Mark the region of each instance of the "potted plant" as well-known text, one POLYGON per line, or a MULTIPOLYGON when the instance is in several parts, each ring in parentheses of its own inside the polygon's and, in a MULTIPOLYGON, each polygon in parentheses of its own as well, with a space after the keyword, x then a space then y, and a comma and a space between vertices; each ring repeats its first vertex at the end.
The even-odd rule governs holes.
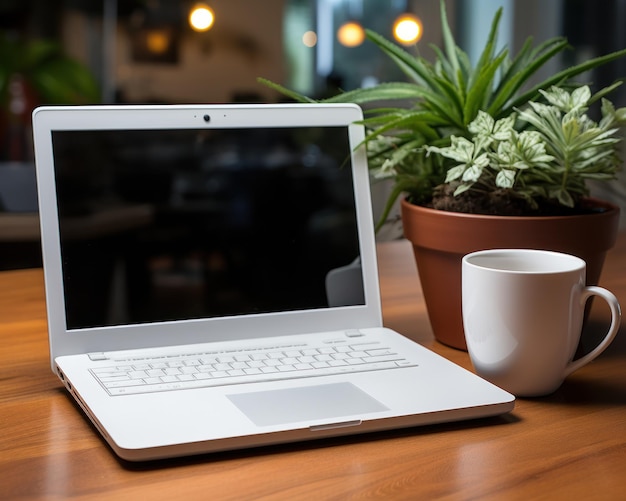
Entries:
POLYGON ((99 89, 91 72, 82 64, 63 54, 60 46, 53 41, 35 39, 25 40, 16 35, 0 31, 0 140, 0 159, 11 161, 23 161, 32 157, 29 147, 28 137, 32 110, 39 104, 61 104, 94 103, 99 101, 99 89))
MULTIPOLYGON (((576 76, 626 55, 626 49, 587 61, 561 71, 534 85, 528 83, 542 66, 569 47, 565 38, 553 38, 535 47, 529 38, 515 57, 510 57, 508 49, 495 52, 501 9, 495 14, 487 41, 478 62, 472 66, 466 53, 457 46, 448 24, 444 0, 440 0, 444 43, 442 48, 434 47, 437 60, 433 63, 413 55, 374 32, 367 31, 368 37, 402 68, 412 82, 393 82, 342 93, 323 101, 365 104, 398 101, 402 103, 366 110, 367 144, 370 167, 375 178, 393 178, 393 189, 381 221, 385 220, 392 206, 402 194, 401 213, 405 236, 412 242, 431 324, 437 340, 458 348, 465 348, 461 311, 461 259, 464 254, 481 249, 501 247, 522 247, 555 250, 579 255, 588 262, 588 284, 597 283, 606 251, 614 244, 620 211, 616 206, 588 198, 587 180, 612 180, 620 164, 616 150, 618 126, 626 123, 626 109, 616 110, 606 97, 619 83, 592 94, 589 88, 572 80, 576 76), (594 122, 587 109, 599 105, 602 118, 594 122)), ((315 101, 262 78, 261 82, 301 102, 315 101)))
POLYGON ((5 32, 0 32, 0 210, 11 210, 32 212, 37 210, 35 176, 31 136, 31 112, 37 106, 43 104, 63 104, 94 103, 99 101, 99 90, 95 79, 87 67, 63 54, 61 47, 56 42, 35 39, 27 40, 5 32))

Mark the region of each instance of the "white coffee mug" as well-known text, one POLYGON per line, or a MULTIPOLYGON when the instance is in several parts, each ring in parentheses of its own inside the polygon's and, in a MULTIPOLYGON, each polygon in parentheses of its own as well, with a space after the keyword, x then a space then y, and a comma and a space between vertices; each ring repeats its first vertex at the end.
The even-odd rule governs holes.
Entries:
POLYGON ((496 249, 475 252, 464 256, 462 263, 462 302, 464 329, 470 358, 477 374, 517 396, 538 396, 550 394, 561 385, 565 377, 594 359, 607 348, 617 334, 621 318, 620 306, 616 297, 606 289, 595 286, 586 286, 586 263, 578 257, 556 252, 525 249, 496 249), (573 360, 580 340, 586 302, 592 296, 600 296, 608 303, 612 317, 608 332, 596 348, 577 360, 573 360))

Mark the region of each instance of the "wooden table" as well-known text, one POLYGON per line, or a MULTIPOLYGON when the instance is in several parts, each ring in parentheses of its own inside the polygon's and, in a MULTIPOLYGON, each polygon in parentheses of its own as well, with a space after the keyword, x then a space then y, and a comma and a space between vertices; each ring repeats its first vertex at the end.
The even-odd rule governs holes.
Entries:
MULTIPOLYGON (((572 375, 555 394, 539 399, 519 399, 513 414, 470 422, 441 425, 361 436, 141 464, 129 464, 118 460, 73 403, 49 369, 44 298, 41 270, 0 272, 0 499, 238 499, 314 499, 569 499, 626 499, 626 334, 624 327, 610 349, 589 365, 572 375)), ((467 353, 444 347, 432 339, 409 244, 403 241, 380 244, 381 283, 385 324, 426 345, 463 366, 471 367, 467 353)), ((602 283, 626 303, 626 234, 621 234, 617 247, 608 256, 602 283)), ((608 314, 597 301, 586 333, 591 336, 602 330, 608 314)))

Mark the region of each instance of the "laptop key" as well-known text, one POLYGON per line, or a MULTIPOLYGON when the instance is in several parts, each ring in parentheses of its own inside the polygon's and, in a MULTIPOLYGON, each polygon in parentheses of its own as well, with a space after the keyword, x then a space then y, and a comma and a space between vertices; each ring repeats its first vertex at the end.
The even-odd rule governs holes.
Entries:
POLYGON ((335 367, 331 366, 316 368, 303 368, 299 371, 295 366, 263 367, 260 372, 235 370, 230 374, 225 371, 215 371, 211 373, 200 373, 190 380, 173 380, 161 378, 162 383, 146 384, 142 380, 112 381, 104 385, 110 395, 115 396, 199 388, 203 388, 250 383, 265 382, 305 378, 311 376, 336 375, 368 371, 393 369, 401 367, 408 367, 417 365, 407 360, 385 361, 374 363, 361 363, 357 365, 343 365, 335 367))

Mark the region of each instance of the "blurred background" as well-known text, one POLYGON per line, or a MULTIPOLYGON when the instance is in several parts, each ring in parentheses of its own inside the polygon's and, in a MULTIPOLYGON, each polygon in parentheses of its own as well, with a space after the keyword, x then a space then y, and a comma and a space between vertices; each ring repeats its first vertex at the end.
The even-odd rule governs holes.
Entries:
MULTIPOLYGON (((274 102, 284 99, 256 81, 262 76, 317 98, 383 81, 404 79, 402 74, 370 42, 364 41, 363 28, 369 28, 426 57, 433 56, 429 44, 441 45, 439 0, 211 0, 201 1, 173 0, 0 0, 0 269, 40 266, 39 230, 30 122, 31 109, 41 104, 124 103, 227 103, 274 102), (396 29, 402 19, 404 30, 396 29)), ((567 37, 573 47, 564 58, 543 69, 545 75, 602 53, 626 47, 626 0, 447 0, 448 15, 459 44, 475 61, 485 40, 495 9, 504 7, 499 43, 509 45, 515 53, 529 35, 538 43, 557 34, 567 37)), ((622 60, 586 76, 598 88, 626 75, 626 61, 622 60)), ((626 206, 626 179, 596 194, 626 206)), ((385 186, 373 186, 374 208, 385 199, 385 186)), ((621 88, 611 96, 616 105, 626 106, 626 89, 621 88)), ((385 228, 379 239, 398 237, 398 226, 385 228)))

